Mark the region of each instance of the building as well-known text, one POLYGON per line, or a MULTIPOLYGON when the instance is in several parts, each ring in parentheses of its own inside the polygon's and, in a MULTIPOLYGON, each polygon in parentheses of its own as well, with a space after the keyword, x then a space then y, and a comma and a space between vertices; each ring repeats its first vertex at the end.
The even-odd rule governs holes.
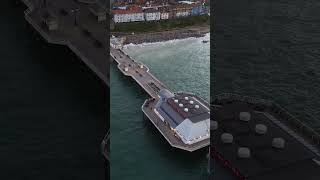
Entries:
POLYGON ((159 10, 151 8, 147 9, 144 10, 145 20, 148 21, 156 21, 161 19, 161 14, 159 10))
POLYGON ((115 23, 119 23, 130 22, 144 21, 144 14, 141 8, 137 6, 133 6, 128 9, 120 9, 112 10, 113 15, 114 15, 113 19, 115 23))
POLYGON ((169 19, 174 19, 176 14, 176 8, 174 6, 170 6, 168 7, 169 19))
POLYGON ((162 20, 166 20, 169 19, 169 12, 168 11, 165 11, 161 12, 161 18, 162 20))
POLYGON ((182 1, 172 4, 168 5, 168 1, 146 1, 140 0, 142 1, 135 1, 136 5, 130 5, 122 2, 114 3, 113 9, 114 19, 113 17, 115 23, 133 22, 140 21, 155 21, 162 20, 179 18, 191 16, 197 16, 209 13, 208 6, 203 3, 199 1, 182 1), (145 4, 142 3, 145 2, 145 4))
POLYGON ((318 179, 320 176, 320 165, 319 161, 320 157, 320 135, 314 131, 300 120, 294 117, 283 108, 270 101, 232 94, 220 94, 214 100, 211 106, 215 117, 214 121, 210 122, 212 139, 210 153, 212 157, 238 179, 245 180, 249 179, 260 180, 282 179, 299 180, 304 179, 309 180, 318 179))
POLYGON ((178 4, 175 8, 175 17, 179 18, 180 17, 184 17, 191 16, 192 12, 192 5, 186 4, 178 4))
POLYGON ((200 4, 196 4, 192 6, 191 14, 192 16, 196 16, 200 15, 200 14, 202 10, 202 5, 200 4))
POLYGON ((170 15, 169 16, 169 11, 167 7, 161 7, 163 8, 159 8, 160 12, 160 19, 164 20, 169 19, 170 15))
POLYGON ((164 122, 169 125, 171 129, 175 134, 179 138, 186 144, 190 145, 204 140, 210 138, 210 111, 209 107, 205 106, 203 100, 194 95, 189 94, 185 93, 176 93, 174 94, 169 91, 165 89, 162 89, 159 94, 160 95, 160 99, 155 106, 154 111, 160 118, 164 122))

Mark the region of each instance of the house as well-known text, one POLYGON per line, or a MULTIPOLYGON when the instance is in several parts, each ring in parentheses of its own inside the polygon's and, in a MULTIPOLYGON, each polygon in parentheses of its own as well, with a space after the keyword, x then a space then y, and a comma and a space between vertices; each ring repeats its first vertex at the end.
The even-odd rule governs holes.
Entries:
POLYGON ((160 19, 163 20, 169 19, 169 9, 166 7, 161 7, 160 9, 159 7, 160 13, 160 19))
POLYGON ((200 3, 198 4, 194 4, 192 7, 191 14, 192 16, 196 16, 200 15, 201 9, 202 9, 202 5, 200 3))
POLYGON ((127 9, 120 9, 112 10, 113 16, 114 14, 113 21, 116 23, 133 22, 142 21, 146 20, 144 18, 144 14, 141 8, 137 6, 133 6, 127 9))
POLYGON ((169 12, 168 11, 165 11, 161 12, 161 18, 162 20, 166 20, 169 19, 169 12))
POLYGON ((192 13, 192 5, 186 4, 178 4, 176 7, 176 12, 175 16, 179 18, 180 17, 186 17, 191 15, 192 13))
POLYGON ((145 20, 148 21, 156 21, 161 19, 161 14, 159 10, 151 8, 147 9, 144 10, 145 20))
POLYGON ((175 6, 169 6, 168 9, 169 15, 169 19, 173 19, 176 18, 176 10, 175 6))

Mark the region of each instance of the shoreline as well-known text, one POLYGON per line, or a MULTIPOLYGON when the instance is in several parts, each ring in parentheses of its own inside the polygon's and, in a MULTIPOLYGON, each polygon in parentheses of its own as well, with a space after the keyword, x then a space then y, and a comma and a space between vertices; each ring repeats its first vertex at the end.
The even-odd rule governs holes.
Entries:
POLYGON ((176 29, 165 31, 153 32, 134 34, 116 33, 112 33, 110 34, 120 37, 124 38, 123 45, 134 44, 152 43, 169 41, 172 40, 184 39, 193 37, 196 38, 204 37, 206 34, 210 33, 210 26, 204 26, 200 27, 189 27, 185 29, 176 29))
POLYGON ((202 36, 198 37, 193 37, 195 36, 188 37, 177 39, 173 39, 160 41, 152 42, 145 42, 138 44, 131 43, 127 44, 123 44, 123 48, 125 49, 132 46, 140 46, 156 44, 161 43, 170 43, 182 41, 193 40, 199 39, 197 40, 209 41, 210 43, 210 32, 202 34, 202 36), (206 38, 207 36, 208 38, 208 39, 206 38))

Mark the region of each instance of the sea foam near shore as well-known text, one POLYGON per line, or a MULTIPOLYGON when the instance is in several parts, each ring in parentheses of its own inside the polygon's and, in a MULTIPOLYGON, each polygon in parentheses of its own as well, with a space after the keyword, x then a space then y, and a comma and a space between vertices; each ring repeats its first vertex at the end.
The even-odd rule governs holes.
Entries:
POLYGON ((155 76, 165 83, 171 90, 193 92, 199 95, 205 99, 209 100, 210 59, 210 33, 206 33, 205 36, 196 38, 192 37, 184 39, 179 39, 160 42, 136 44, 131 44, 125 45, 123 50, 137 61, 139 61, 148 66, 155 76), (204 41, 208 41, 205 44, 204 41))
POLYGON ((175 39, 166 41, 154 42, 147 42, 139 44, 136 44, 132 43, 124 45, 124 49, 131 49, 133 47, 143 47, 153 45, 165 45, 163 46, 170 44, 177 44, 183 42, 184 42, 188 43, 196 41, 196 42, 203 43, 203 41, 208 41, 209 44, 210 42, 210 33, 206 33, 203 37, 190 37, 182 39, 175 39))

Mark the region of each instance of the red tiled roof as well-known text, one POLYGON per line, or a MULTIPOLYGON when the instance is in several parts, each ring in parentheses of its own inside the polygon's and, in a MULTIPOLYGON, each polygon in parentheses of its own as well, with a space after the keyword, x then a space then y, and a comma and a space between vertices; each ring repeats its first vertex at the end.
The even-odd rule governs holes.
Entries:
POLYGON ((127 10, 118 9, 116 10, 112 10, 112 13, 115 14, 129 14, 138 13, 142 13, 142 9, 140 7, 136 6, 133 6, 131 7, 127 10))

